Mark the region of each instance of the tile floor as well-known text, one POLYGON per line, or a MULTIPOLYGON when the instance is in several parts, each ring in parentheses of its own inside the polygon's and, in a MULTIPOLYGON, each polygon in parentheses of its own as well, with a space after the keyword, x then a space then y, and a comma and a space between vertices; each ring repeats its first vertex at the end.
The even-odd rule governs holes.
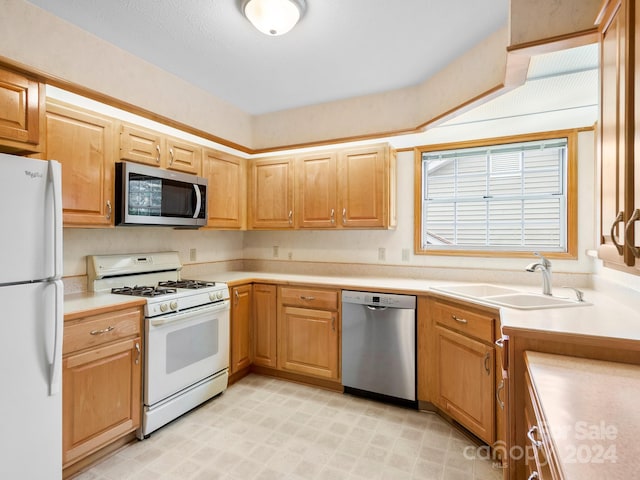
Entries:
POLYGON ((467 458, 475 445, 436 414, 424 413, 262 376, 250 375, 227 389, 225 393, 156 432, 147 440, 131 444, 79 476, 75 480, 165 479, 196 480, 296 480, 302 479, 395 480, 413 479, 462 480, 499 480, 502 474, 487 460, 467 458))

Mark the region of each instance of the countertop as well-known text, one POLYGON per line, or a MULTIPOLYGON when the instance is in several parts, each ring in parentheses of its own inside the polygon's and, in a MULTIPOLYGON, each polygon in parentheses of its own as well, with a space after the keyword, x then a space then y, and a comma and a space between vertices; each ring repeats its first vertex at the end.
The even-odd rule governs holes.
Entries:
POLYGON ((640 467, 640 444, 637 440, 640 433, 640 410, 637 405, 637 399, 640 395, 640 366, 532 352, 526 352, 527 365, 538 402, 564 477, 585 480, 610 478, 623 479, 637 478, 640 467))
MULTIPOLYGON (((502 328, 535 330, 638 341, 640 341, 640 293, 633 291, 624 295, 584 288, 585 300, 592 305, 585 306, 521 310, 494 306, 484 302, 433 291, 432 287, 461 284, 461 282, 444 281, 435 279, 423 279, 306 275, 294 274, 242 271, 228 271, 199 276, 193 279, 224 282, 231 287, 252 282, 312 285, 338 288, 411 294, 418 295, 430 292, 453 298, 459 298, 468 302, 499 309, 502 328)), ((65 296, 65 317, 94 309, 145 301, 139 299, 106 293, 85 293, 65 296)), ((540 293, 540 289, 529 285, 504 285, 494 284, 527 292, 540 293)), ((555 286, 554 295, 558 296, 573 297, 573 291, 555 286)))
POLYGON ((146 303, 146 299, 122 295, 116 295, 108 293, 96 293, 89 292, 85 293, 77 293, 64 296, 64 313, 65 321, 71 320, 85 316, 98 314, 115 309, 143 305, 146 303))

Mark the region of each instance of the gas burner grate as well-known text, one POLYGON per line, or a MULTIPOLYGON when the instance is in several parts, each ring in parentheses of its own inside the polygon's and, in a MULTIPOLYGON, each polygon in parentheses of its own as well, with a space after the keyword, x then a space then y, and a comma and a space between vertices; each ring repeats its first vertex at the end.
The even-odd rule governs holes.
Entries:
POLYGON ((215 282, 211 282, 195 280, 188 280, 184 280, 172 281, 167 281, 159 282, 159 287, 185 288, 186 289, 197 289, 211 287, 215 286, 215 282))
POLYGON ((111 289, 111 293, 115 294, 119 294, 135 296, 150 297, 154 297, 169 294, 176 293, 176 288, 169 288, 149 286, 136 286, 131 287, 127 286, 123 287, 113 288, 111 289))

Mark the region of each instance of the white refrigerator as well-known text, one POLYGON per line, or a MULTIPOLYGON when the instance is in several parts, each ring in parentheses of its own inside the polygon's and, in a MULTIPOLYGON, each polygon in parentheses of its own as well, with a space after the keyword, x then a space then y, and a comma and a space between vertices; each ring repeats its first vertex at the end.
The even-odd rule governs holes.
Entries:
POLYGON ((0 479, 60 480, 62 476, 62 398, 61 391, 63 316, 61 166, 57 161, 43 161, 0 153, 0 216, 2 227, 0 234, 0 479))

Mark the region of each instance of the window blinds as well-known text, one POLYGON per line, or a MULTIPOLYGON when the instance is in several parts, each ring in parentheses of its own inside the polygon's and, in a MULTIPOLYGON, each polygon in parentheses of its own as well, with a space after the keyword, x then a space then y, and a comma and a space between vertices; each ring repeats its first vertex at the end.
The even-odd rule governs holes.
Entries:
POLYGON ((523 250, 566 251, 566 194, 567 138, 422 153, 423 192, 422 247, 426 249, 506 250, 523 250))

